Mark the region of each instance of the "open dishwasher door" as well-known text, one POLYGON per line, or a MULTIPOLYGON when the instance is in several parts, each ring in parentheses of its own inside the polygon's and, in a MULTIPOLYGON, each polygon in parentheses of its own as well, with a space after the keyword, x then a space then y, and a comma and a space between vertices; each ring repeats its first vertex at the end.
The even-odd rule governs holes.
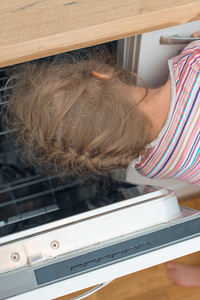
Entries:
MULTIPOLYGON (((4 224, 1 228, 0 266, 1 270, 0 283, 1 288, 0 299, 7 299, 51 299, 77 291, 161 263, 200 250, 200 212, 179 206, 174 192, 161 188, 150 186, 134 185, 122 182, 94 182, 85 180, 81 181, 77 180, 70 186, 64 186, 55 191, 49 190, 48 198, 53 192, 57 205, 57 209, 46 214, 18 219, 9 223, 9 219, 4 220, 4 224)), ((20 202, 16 198, 15 205, 20 202)), ((16 194, 22 194, 18 190, 16 194)))

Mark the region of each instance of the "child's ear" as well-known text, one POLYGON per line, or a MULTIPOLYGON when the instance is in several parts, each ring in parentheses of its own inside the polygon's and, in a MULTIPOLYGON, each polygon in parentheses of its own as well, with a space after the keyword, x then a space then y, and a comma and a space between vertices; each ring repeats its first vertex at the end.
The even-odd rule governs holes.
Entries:
POLYGON ((101 79, 110 79, 112 76, 108 74, 105 74, 99 73, 95 71, 91 71, 91 75, 94 77, 101 79))

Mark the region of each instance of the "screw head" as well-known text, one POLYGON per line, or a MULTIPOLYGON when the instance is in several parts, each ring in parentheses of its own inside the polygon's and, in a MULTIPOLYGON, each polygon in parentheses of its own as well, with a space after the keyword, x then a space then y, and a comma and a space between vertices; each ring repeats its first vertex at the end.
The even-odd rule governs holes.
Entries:
POLYGON ((57 241, 53 241, 51 244, 51 248, 54 249, 58 249, 59 247, 59 242, 57 241))
POLYGON ((11 258, 12 261, 15 262, 19 261, 20 257, 18 253, 13 253, 10 258, 11 258))

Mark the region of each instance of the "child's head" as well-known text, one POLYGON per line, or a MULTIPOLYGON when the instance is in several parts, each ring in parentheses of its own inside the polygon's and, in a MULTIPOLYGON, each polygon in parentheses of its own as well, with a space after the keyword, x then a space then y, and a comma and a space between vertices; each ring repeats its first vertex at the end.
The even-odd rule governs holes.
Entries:
POLYGON ((139 106, 134 109, 127 99, 121 87, 124 83, 120 79, 120 72, 116 72, 112 67, 94 60, 90 60, 71 64, 63 63, 56 64, 36 63, 25 64, 14 78, 14 87, 9 101, 6 122, 9 128, 17 128, 17 144, 20 151, 28 162, 39 170, 49 174, 67 174, 72 171, 80 175, 101 174, 119 167, 127 168, 130 162, 135 158, 139 156, 141 151, 149 141, 150 122, 140 111, 139 106), (95 77, 92 71, 110 75, 108 79, 95 77))

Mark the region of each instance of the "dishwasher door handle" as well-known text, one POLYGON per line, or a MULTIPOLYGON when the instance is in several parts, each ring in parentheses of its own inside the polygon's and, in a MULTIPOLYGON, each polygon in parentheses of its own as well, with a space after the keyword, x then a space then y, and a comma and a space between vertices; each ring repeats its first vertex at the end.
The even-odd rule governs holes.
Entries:
POLYGON ((187 44, 193 41, 200 40, 200 37, 188 37, 190 38, 180 37, 180 36, 176 34, 176 35, 169 36, 165 35, 161 36, 160 39, 160 44, 163 45, 172 45, 183 44, 187 44))

